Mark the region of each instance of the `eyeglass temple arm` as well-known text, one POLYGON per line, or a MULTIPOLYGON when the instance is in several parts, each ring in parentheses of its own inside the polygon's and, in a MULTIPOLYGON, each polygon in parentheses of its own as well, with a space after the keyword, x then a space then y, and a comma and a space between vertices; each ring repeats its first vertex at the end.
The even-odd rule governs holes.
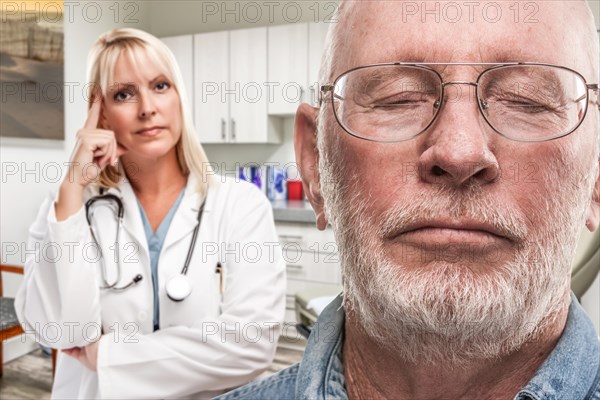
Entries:
POLYGON ((332 92, 333 97, 334 97, 340 100, 344 100, 344 98, 338 95, 337 95, 333 92, 334 88, 334 84, 327 84, 321 86, 320 90, 319 103, 319 107, 325 100, 325 96, 326 92, 332 92))
MULTIPOLYGON (((589 90, 591 90, 595 92, 598 97, 600 97, 600 92, 599 94, 600 86, 599 84, 587 84, 586 87, 589 90)), ((585 94, 574 100, 574 102, 578 102, 586 98, 586 94, 585 94)), ((600 102, 596 101, 598 107, 600 110, 600 102)))
POLYGON ((598 101, 600 98, 600 84, 587 84, 586 86, 588 90, 590 90, 596 93, 596 103, 599 110, 600 108, 600 101, 598 101))

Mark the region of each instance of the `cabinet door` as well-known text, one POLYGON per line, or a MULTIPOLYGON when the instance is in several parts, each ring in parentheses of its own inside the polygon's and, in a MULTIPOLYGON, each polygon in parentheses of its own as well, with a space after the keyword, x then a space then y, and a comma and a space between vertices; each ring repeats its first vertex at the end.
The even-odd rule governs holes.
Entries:
POLYGON ((201 143, 223 143, 228 142, 229 106, 225 94, 229 86, 229 31, 213 32, 194 35, 194 62, 195 124, 201 143))
POLYGON ((226 96, 230 106, 230 137, 232 142, 245 143, 263 143, 268 141, 267 122, 267 89, 265 85, 267 81, 267 27, 255 28, 230 31, 230 72, 229 91, 226 96))
POLYGON ((188 109, 192 114, 193 118, 194 103, 193 92, 194 94, 193 75, 193 35, 184 35, 182 36, 177 36, 162 38, 161 39, 169 48, 172 52, 177 62, 180 69, 187 98, 188 109))
POLYGON ((309 27, 308 62, 308 81, 310 102, 313 106, 318 104, 318 97, 320 89, 320 84, 324 84, 328 82, 319 82, 319 72, 323 55, 326 36, 330 23, 319 22, 317 23, 310 23, 309 27))
POLYGON ((298 105, 308 99, 306 85, 308 77, 308 24, 303 23, 268 27, 268 78, 273 90, 273 97, 269 96, 268 115, 295 115, 298 105))

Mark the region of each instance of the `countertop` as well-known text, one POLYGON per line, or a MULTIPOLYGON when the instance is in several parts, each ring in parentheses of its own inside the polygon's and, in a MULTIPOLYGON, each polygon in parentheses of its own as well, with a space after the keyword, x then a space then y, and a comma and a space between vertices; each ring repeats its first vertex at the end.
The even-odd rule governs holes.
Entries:
POLYGON ((300 223, 315 224, 316 220, 314 212, 309 202, 304 200, 276 200, 271 202, 275 222, 291 222, 300 223))

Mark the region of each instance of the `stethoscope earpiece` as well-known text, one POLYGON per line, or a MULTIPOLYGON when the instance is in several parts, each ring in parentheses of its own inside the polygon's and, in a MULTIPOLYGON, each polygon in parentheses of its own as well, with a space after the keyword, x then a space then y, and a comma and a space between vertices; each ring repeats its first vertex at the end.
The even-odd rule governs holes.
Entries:
POLYGON ((112 290, 118 292, 124 291, 124 290, 129 288, 130 287, 135 285, 143 279, 142 275, 141 274, 137 274, 132 280, 131 282, 130 282, 126 285, 122 287, 118 287, 114 286, 110 288, 112 290))

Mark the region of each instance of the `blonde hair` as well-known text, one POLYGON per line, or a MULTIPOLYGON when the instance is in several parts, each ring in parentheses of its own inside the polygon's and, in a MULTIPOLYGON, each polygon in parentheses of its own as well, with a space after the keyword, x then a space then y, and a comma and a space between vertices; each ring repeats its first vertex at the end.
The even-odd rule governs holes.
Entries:
MULTIPOLYGON (((179 140, 176 145, 176 153, 181 171, 186 175, 191 173, 196 176, 198 184, 196 190, 200 193, 201 198, 205 198, 208 187, 213 181, 211 168, 204 150, 199 141, 193 123, 181 72, 171 51, 164 43, 154 36, 141 30, 130 28, 118 28, 107 32, 101 35, 92 47, 88 56, 88 71, 87 75, 89 84, 88 109, 95 100, 93 92, 98 90, 98 84, 104 97, 112 81, 115 66, 120 56, 124 54, 130 57, 139 66, 138 54, 143 51, 162 71, 172 83, 179 96, 181 107, 182 132, 179 140)), ((125 172, 122 166, 117 167, 110 165, 102 170, 99 177, 99 186, 108 188, 117 187, 125 172)))

